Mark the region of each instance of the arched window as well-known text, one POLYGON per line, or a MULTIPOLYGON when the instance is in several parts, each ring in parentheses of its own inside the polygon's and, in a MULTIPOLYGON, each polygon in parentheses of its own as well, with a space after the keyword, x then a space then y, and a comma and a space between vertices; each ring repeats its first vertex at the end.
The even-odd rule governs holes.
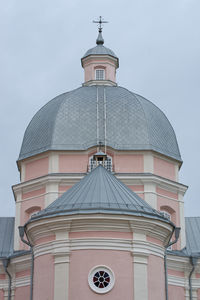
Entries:
POLYGON ((94 156, 91 156, 89 159, 89 172, 90 172, 100 164, 102 164, 108 171, 112 172, 113 168, 112 167, 112 157, 107 155, 107 159, 105 161, 101 160, 103 161, 98 160, 100 161, 96 161, 94 158, 94 156))
POLYGON ((24 212, 26 212, 27 218, 28 220, 30 218, 35 214, 41 210, 41 207, 37 206, 34 206, 29 208, 24 212))
POLYGON ((96 69, 95 72, 95 79, 98 80, 105 80, 105 70, 103 69, 96 69))

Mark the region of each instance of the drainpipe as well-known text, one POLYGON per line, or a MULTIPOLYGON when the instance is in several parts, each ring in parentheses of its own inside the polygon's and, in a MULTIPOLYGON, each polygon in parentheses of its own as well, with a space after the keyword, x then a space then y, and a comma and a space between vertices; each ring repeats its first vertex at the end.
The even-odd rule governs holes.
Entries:
POLYGON ((198 257, 195 257, 191 256, 190 258, 190 262, 192 266, 192 269, 189 275, 189 299, 192 300, 192 282, 191 278, 193 273, 195 269, 195 267, 197 263, 198 257))
POLYGON ((11 300, 11 275, 8 271, 8 267, 10 260, 9 258, 3 258, 2 261, 5 272, 8 276, 9 281, 8 290, 8 300, 11 300))
POLYGON ((29 240, 25 230, 24 226, 20 226, 18 227, 19 231, 19 234, 22 242, 24 243, 30 247, 31 255, 31 274, 30 291, 30 300, 33 300, 33 283, 34 267, 34 258, 33 247, 29 240), (24 233, 26 236, 27 240, 24 239, 24 233))
POLYGON ((170 242, 166 245, 165 250, 164 259, 164 263, 165 279, 165 290, 166 300, 168 300, 168 281, 167 264, 167 248, 171 246, 177 242, 179 237, 181 228, 180 227, 176 227, 173 231, 171 236, 171 238, 174 232, 175 234, 175 240, 171 242, 169 241, 170 242))

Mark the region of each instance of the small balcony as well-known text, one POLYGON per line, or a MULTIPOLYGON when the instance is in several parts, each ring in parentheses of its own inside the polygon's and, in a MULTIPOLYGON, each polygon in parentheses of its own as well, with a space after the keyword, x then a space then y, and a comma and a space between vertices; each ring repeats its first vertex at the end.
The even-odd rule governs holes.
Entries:
POLYGON ((97 161, 94 160, 90 161, 90 162, 88 166, 87 171, 90 172, 95 169, 98 165, 101 165, 109 171, 112 172, 114 171, 114 167, 111 162, 112 161, 106 161, 108 160, 102 161, 97 161))

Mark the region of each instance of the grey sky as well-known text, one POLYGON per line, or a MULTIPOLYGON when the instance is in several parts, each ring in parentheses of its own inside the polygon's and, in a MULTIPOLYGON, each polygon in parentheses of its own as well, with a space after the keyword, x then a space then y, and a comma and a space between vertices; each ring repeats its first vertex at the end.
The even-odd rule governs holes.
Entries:
POLYGON ((199 136, 200 126, 200 20, 199 16, 200 8, 200 0, 131 0, 117 1, 111 0, 91 1, 41 0, 30 1, 24 0, 10 0, 0 2, 0 94, 1 108, 0 112, 1 168, 0 193, 0 216, 14 215, 14 199, 10 186, 19 182, 19 175, 16 164, 24 132, 29 122, 38 109, 48 101, 59 94, 73 89, 81 85, 83 81, 83 73, 80 63, 80 59, 89 48, 94 46, 97 35, 97 26, 91 21, 101 15, 110 22, 104 26, 103 34, 105 45, 113 50, 118 56, 120 60, 120 66, 117 77, 118 84, 140 94, 153 102, 166 114, 175 130, 181 153, 184 162, 180 172, 180 181, 185 184, 190 185, 185 197, 185 212, 187 216, 200 215, 199 182, 200 152, 200 140, 199 136))

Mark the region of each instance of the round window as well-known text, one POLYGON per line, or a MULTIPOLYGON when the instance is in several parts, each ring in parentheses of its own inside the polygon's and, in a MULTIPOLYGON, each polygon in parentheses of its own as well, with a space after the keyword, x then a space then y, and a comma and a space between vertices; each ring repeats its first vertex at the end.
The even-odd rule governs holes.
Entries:
POLYGON ((104 266, 97 266, 90 271, 88 278, 89 285, 92 290, 98 293, 102 293, 101 294, 109 292, 112 289, 114 285, 114 275, 113 273, 108 267, 104 266))

